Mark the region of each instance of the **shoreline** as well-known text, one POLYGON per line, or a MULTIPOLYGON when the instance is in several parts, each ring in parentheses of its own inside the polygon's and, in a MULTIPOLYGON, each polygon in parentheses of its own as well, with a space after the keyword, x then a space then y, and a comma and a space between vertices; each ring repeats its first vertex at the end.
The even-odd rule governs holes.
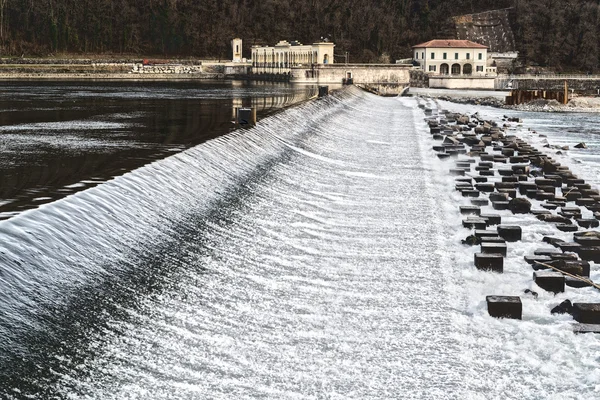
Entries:
POLYGON ((117 81, 122 80, 158 80, 162 81, 169 80, 202 80, 227 79, 226 75, 214 73, 190 74, 175 74, 171 73, 159 74, 143 73, 145 74, 125 73, 25 73, 21 74, 15 73, 10 73, 4 74, 0 73, 0 81, 17 81, 38 80, 42 81, 47 80, 65 81, 72 80, 113 80, 117 81))
POLYGON ((436 90, 416 88, 409 89, 409 95, 425 98, 430 98, 447 101, 459 104, 486 106, 502 109, 517 111, 530 112, 565 113, 600 113, 600 98, 590 97, 576 97, 570 100, 569 104, 565 105, 561 104, 554 100, 547 100, 539 99, 523 104, 511 106, 506 105, 502 96, 508 92, 492 91, 442 90, 436 90))

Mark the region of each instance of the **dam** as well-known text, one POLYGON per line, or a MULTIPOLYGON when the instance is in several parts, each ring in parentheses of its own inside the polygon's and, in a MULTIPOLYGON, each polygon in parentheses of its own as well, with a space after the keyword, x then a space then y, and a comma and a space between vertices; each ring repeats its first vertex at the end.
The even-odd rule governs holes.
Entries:
MULTIPOLYGON (((310 399, 323 398, 383 399, 388 398, 456 399, 519 398, 594 398, 600 388, 597 358, 600 341, 595 335, 573 335, 569 318, 550 316, 548 307, 564 298, 541 293, 539 299, 524 299, 523 321, 495 319, 486 314, 485 297, 493 289, 505 294, 521 293, 531 279, 531 270, 512 269, 501 275, 472 269, 472 253, 457 246, 468 232, 456 223, 460 220, 451 161, 438 159, 431 147, 435 144, 425 118, 446 108, 462 113, 476 112, 498 119, 511 111, 402 97, 380 97, 350 87, 268 116, 251 129, 237 130, 140 167, 101 184, 22 213, 0 223, 0 397, 10 399, 40 398, 156 399, 243 398, 310 399)), ((511 132, 538 144, 547 139, 559 144, 584 139, 592 151, 557 156, 596 186, 600 139, 593 132, 598 116, 554 117, 531 113, 524 120, 547 137, 536 136, 526 125, 511 132), (567 125, 577 130, 570 138, 562 135, 567 125)), ((523 243, 514 247, 506 260, 522 257, 547 228, 528 218, 523 243)), ((574 296, 597 300, 590 288, 574 296)))

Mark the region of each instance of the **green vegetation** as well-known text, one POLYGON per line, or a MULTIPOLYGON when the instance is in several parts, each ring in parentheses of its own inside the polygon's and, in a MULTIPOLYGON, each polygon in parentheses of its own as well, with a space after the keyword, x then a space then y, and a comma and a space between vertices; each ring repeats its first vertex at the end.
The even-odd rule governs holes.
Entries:
POLYGON ((545 66, 594 71, 599 69, 599 1, 563 0, 371 0, 164 0, 0 0, 0 46, 3 55, 22 56, 41 56, 64 53, 158 55, 168 57, 208 57, 225 59, 229 57, 229 40, 237 35, 245 40, 245 55, 249 56, 248 47, 254 44, 272 44, 279 39, 298 40, 307 44, 327 36, 337 44, 336 53, 350 52, 350 62, 368 62, 411 57, 410 46, 429 39, 452 37, 453 31, 451 16, 515 6, 515 32, 517 47, 527 62, 545 66))

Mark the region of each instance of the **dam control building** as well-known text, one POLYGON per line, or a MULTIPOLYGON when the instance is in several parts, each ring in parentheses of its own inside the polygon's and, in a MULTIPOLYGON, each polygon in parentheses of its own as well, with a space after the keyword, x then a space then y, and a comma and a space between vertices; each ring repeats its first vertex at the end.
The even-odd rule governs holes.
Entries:
POLYGON ((334 43, 325 41, 314 43, 310 45, 304 45, 296 41, 290 41, 282 40, 274 46, 252 46, 252 65, 253 73, 258 74, 289 74, 292 67, 298 67, 316 65, 325 65, 334 63, 334 43))

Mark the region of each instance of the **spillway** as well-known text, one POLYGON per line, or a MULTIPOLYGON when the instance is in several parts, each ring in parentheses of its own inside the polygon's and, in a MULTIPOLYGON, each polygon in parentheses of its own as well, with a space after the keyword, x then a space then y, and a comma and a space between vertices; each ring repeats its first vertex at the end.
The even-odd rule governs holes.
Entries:
POLYGON ((484 299, 490 282, 505 286, 505 279, 466 270, 457 253, 456 205, 452 199, 446 165, 432 157, 430 136, 415 98, 381 98, 351 88, 268 117, 252 129, 235 131, 91 188, 0 222, 0 397, 48 399, 201 399, 205 398, 350 399, 417 398, 427 399, 550 398, 591 398, 600 390, 597 354, 600 342, 594 335, 574 336, 565 323, 535 317, 523 321, 495 320, 486 315, 484 299))

